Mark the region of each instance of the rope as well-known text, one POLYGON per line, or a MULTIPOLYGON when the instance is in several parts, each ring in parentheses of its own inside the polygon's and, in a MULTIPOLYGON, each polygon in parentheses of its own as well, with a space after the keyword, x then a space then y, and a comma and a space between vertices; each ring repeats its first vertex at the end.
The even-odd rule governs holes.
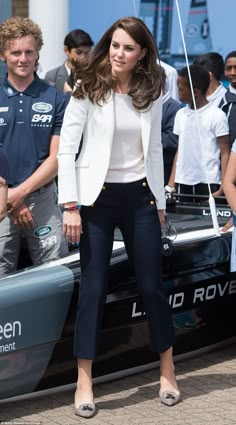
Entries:
POLYGON ((211 189, 209 181, 209 177, 204 156, 203 142, 202 139, 200 126, 199 121, 198 112, 195 99, 194 92, 191 75, 188 58, 186 46, 183 29, 182 21, 180 13, 179 5, 178 0, 175 0, 176 4, 177 11, 180 29, 184 52, 189 79, 194 108, 200 143, 202 153, 202 157, 204 162, 204 166, 209 194, 209 206, 210 208, 213 225, 214 230, 216 235, 219 236, 220 234, 219 230, 219 226, 216 211, 215 200, 213 196, 212 195, 211 189))

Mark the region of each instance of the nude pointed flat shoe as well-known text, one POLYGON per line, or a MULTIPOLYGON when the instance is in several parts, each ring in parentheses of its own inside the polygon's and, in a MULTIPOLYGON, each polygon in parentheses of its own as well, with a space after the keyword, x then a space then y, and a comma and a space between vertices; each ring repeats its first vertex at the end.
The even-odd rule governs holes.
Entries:
POLYGON ((95 404, 93 403, 84 403, 86 404, 82 404, 77 408, 75 408, 75 415, 85 418, 92 418, 97 413, 97 409, 95 404))

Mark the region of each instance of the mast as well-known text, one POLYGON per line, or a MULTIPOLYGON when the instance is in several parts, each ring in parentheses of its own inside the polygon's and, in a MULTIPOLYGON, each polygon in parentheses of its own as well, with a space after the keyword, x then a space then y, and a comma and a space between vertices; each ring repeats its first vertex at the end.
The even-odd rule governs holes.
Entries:
POLYGON ((170 55, 171 39, 172 31, 172 27, 173 5, 173 0, 162 0, 160 1, 159 14, 160 15, 159 22, 159 29, 158 33, 159 49, 160 55, 163 57, 167 55, 168 56, 170 55))
POLYGON ((152 33, 158 45, 159 52, 162 57, 171 55, 170 54, 172 28, 173 1, 173 0, 141 0, 139 17, 145 22, 149 29, 152 33))
POLYGON ((145 23, 154 37, 157 42, 157 31, 158 25, 157 27, 158 20, 159 2, 162 0, 141 0, 140 5, 140 9, 139 16, 145 23))

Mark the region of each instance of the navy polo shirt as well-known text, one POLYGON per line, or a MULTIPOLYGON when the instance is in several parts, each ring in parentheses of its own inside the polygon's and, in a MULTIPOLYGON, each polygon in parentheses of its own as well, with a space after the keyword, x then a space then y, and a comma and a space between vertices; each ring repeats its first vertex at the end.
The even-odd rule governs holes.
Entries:
POLYGON ((65 108, 69 100, 69 96, 65 95, 35 76, 34 81, 22 92, 17 91, 9 82, 6 77, 0 87, 0 141, 7 155, 12 186, 17 186, 28 178, 43 162, 48 157, 51 139, 52 135, 59 135, 62 124, 65 108))

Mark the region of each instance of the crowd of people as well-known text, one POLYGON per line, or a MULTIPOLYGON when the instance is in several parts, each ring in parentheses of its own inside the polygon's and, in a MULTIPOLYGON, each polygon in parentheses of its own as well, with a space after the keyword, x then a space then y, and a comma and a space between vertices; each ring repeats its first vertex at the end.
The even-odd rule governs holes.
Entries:
MULTIPOLYGON (((197 57, 191 66, 177 71, 159 59, 155 40, 143 21, 132 16, 118 20, 107 30, 95 46, 89 34, 78 28, 67 34, 64 41, 65 63, 47 72, 43 80, 37 74, 40 50, 43 44, 42 31, 36 23, 27 18, 10 18, 0 24, 0 58, 6 63, 7 73, 0 90, 0 277, 16 271, 22 238, 26 241, 33 264, 40 264, 66 256, 70 245, 80 245, 81 277, 75 327, 74 352, 78 365, 78 379, 75 397, 75 414, 82 417, 93 417, 97 411, 93 393, 92 366, 98 350, 100 329, 104 310, 115 226, 120 227, 126 249, 147 314, 151 349, 160 355, 160 399, 163 404, 172 406, 180 401, 180 392, 175 376, 173 358, 174 334, 171 309, 167 300, 161 276, 161 227, 165 222, 166 192, 207 196, 209 187, 215 197, 225 195, 232 210, 236 212, 236 116, 236 51, 228 54, 224 60, 216 51, 197 57), (226 89, 221 81, 224 74, 230 82, 226 89)), ((236 270, 236 235, 234 231, 232 250, 231 269, 236 270)), ((236 220, 233 213, 233 225, 236 220)))

